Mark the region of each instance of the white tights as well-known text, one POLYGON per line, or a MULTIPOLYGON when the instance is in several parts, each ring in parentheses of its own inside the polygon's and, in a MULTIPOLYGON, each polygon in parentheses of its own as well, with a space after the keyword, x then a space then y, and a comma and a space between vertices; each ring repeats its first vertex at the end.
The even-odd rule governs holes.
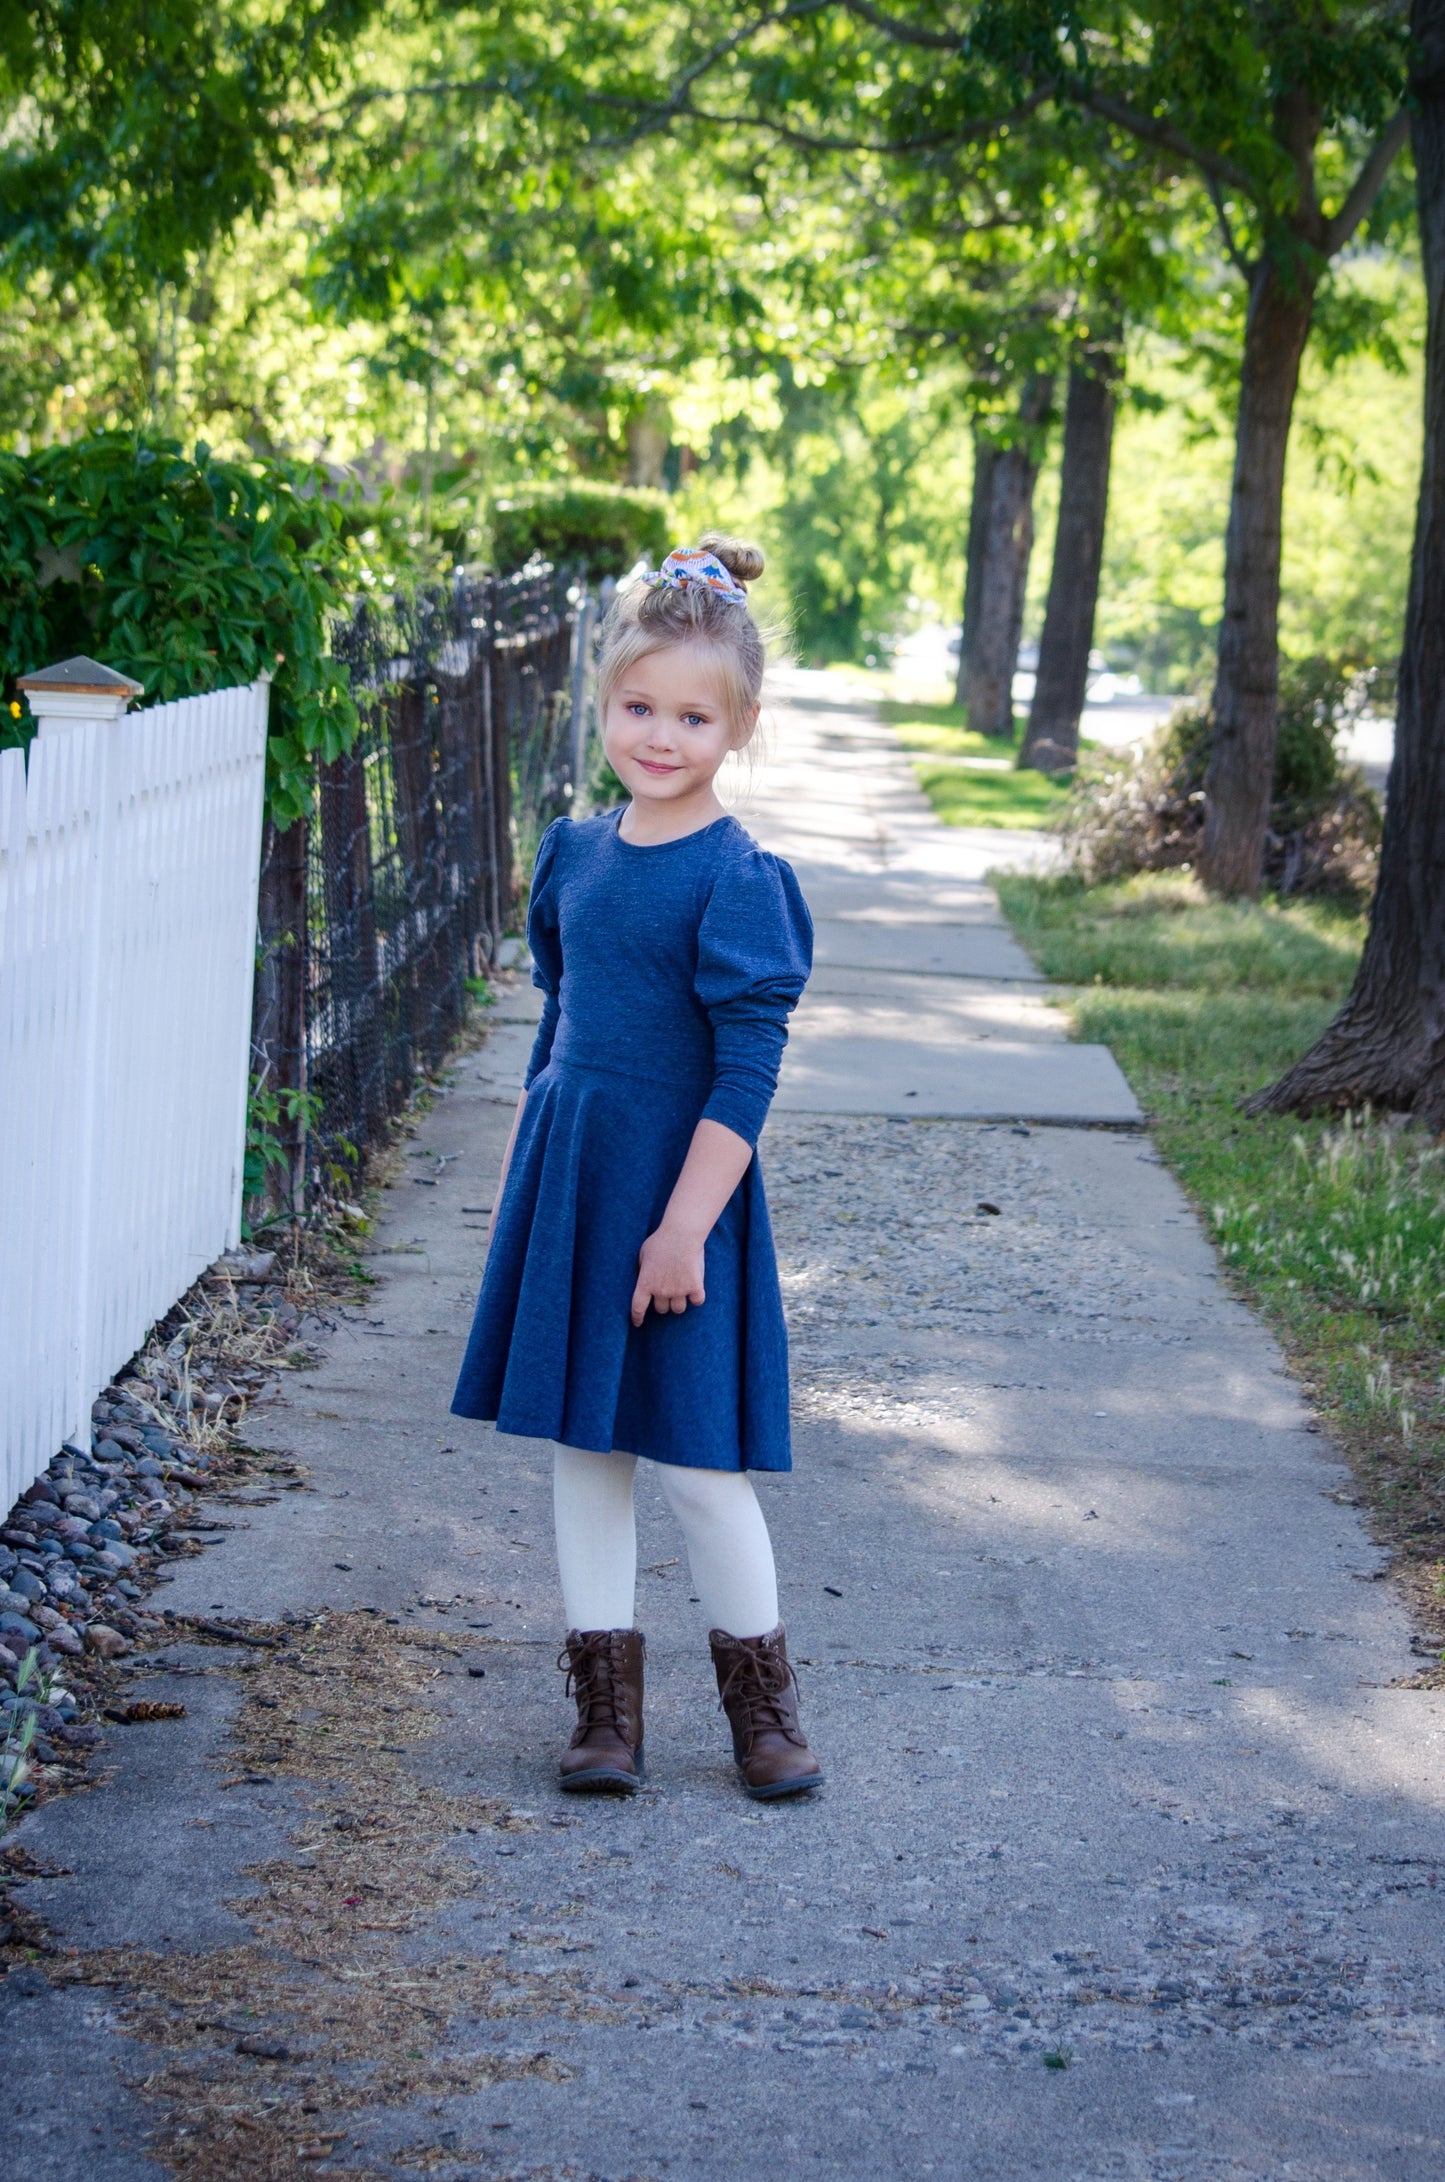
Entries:
MULTIPOLYGON (((772 1631, 780 1620, 775 1568, 767 1526, 750 1479, 746 1474, 647 1462, 684 1534, 692 1578, 709 1625, 737 1637, 755 1637, 772 1631)), ((583 1630, 630 1628, 634 1623, 637 1552, 633 1492, 638 1457, 618 1452, 602 1453, 559 1445, 555 1446, 554 1501, 557 1553, 568 1628, 583 1630)))

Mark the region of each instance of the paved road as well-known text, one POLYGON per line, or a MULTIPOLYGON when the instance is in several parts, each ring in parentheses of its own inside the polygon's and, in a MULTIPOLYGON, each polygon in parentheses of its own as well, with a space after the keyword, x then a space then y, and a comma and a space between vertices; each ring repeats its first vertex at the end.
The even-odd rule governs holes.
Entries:
POLYGON ((879 730, 798 682, 751 822, 796 857, 819 915, 821 967, 764 1149, 794 1332, 798 1469, 764 1486, 807 1712, 831 1782, 815 1804, 755 1810, 735 1790, 679 1545, 654 1494, 644 1494, 641 1619, 650 1639, 649 1792, 628 1805, 562 1803, 550 1784, 563 1724, 544 1450, 450 1419, 446 1404, 485 1246, 485 1214, 526 1020, 505 1021, 424 1120, 384 1201, 374 1292, 259 1427, 308 1465, 310 1491, 254 1495, 235 1532, 170 1586, 173 1605, 286 1625, 283 1645, 247 1654, 179 1643, 159 1661, 151 1693, 185 1698, 185 1723, 124 1730, 108 1790, 51 1805, 24 1828, 24 1846, 59 1875, 27 1890, 103 1985, 0 2002, 20 2113, 9 2162, 17 2176, 123 2182, 160 2172, 143 2132, 158 2129, 187 2177, 409 2174, 750 2182, 759 2175, 1129 2178, 1127 2182, 1433 2182, 1445 2165, 1442 1696, 1395 1685, 1410 1670, 1407 1629, 1328 1449, 1266 1335, 1232 1299, 1106 1056, 1067 1048, 979 881, 992 845, 935 828, 879 730))

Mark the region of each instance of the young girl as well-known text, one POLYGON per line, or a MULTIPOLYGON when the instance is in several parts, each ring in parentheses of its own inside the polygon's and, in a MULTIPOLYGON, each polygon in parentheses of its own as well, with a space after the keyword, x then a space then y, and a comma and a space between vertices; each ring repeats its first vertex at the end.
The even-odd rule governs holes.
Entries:
POLYGON ((636 1548, 632 1490, 638 1458, 650 1463, 683 1531, 741 1777, 750 1796, 772 1800, 818 1787, 823 1774, 799 1727, 768 1531, 747 1471, 791 1468, 786 1338, 771 1233, 755 1148, 775 1087, 788 1019, 811 970, 812 926, 793 873, 724 812, 713 785, 726 756, 748 744, 758 720, 765 651, 744 588, 764 567, 758 550, 712 534, 618 597, 604 628, 597 687, 607 757, 632 799, 619 810, 549 828, 536 859, 527 932, 544 1009, 502 1168, 485 1277, 453 1407, 516 1435, 553 1441, 556 1545, 568 1628, 563 1656, 579 1719, 559 1772, 564 1790, 635 1792, 642 1762, 644 1637, 634 1628, 636 1548))

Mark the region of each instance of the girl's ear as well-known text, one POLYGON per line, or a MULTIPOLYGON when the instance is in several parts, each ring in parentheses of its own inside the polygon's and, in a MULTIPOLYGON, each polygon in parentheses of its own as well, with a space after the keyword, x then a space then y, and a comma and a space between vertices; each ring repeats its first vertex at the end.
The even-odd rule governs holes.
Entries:
POLYGON ((734 750, 742 750, 750 743, 757 729, 760 717, 761 707, 758 702, 752 706, 742 731, 733 744, 734 750))

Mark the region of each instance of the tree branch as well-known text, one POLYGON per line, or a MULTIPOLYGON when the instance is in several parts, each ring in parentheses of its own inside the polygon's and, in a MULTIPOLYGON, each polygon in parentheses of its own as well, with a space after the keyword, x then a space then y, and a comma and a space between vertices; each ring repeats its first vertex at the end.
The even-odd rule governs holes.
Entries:
POLYGON ((1206 175, 1205 180, 1207 190, 1214 206, 1228 256, 1243 279, 1248 283, 1253 275, 1253 267, 1240 249, 1223 200, 1223 196, 1217 179, 1211 175, 1206 175))
POLYGON ((714 45, 676 79, 666 106, 673 107, 684 97, 694 83, 730 54, 762 31, 788 21, 800 19, 825 11, 834 4, 834 0, 792 0, 792 4, 777 8, 757 17, 714 45))
MULTIPOLYGON (((860 152, 886 157, 912 152, 942 149, 977 142, 1023 120, 1054 95, 1056 86, 1047 84, 1010 110, 928 135, 893 141, 817 136, 761 114, 714 112, 686 103, 674 111, 657 109, 661 126, 667 118, 689 119, 714 127, 764 130, 782 141, 806 150, 860 152)), ((596 101, 600 104, 627 105, 626 101, 615 99, 596 101)))
POLYGON ((933 32, 907 23, 869 4, 867 0, 842 0, 846 10, 883 32, 896 42, 937 50, 958 51, 965 41, 962 33, 933 32))
POLYGON ((441 79, 425 82, 391 86, 363 86, 351 91, 328 107, 318 108, 315 115, 316 122, 327 123, 337 116, 349 115, 366 106, 397 100, 424 98, 495 96, 510 92, 515 95, 516 81, 501 77, 484 77, 473 79, 441 79))
POLYGON ((1199 146, 1173 125, 1154 116, 1138 113, 1125 102, 1107 93, 1082 86, 1069 92, 1081 106, 1147 143, 1170 150, 1219 183, 1231 186, 1253 199, 1259 194, 1253 177, 1227 157, 1199 146))
MULTIPOLYGON (((627 101, 599 96, 593 102, 602 105, 628 104, 637 110, 655 113, 661 120, 682 107, 691 86, 720 62, 760 32, 779 24, 827 11, 837 0, 789 0, 789 4, 760 14, 711 46, 679 75, 666 99, 627 101)), ((479 79, 446 79, 389 87, 362 88, 349 94, 329 111, 342 112, 367 104, 399 99, 515 92, 515 83, 503 78, 484 77, 479 79)))
POLYGON ((1343 248, 1372 207, 1391 165, 1406 141, 1409 125, 1409 113, 1402 107, 1376 140, 1339 210, 1324 226, 1322 248, 1326 257, 1331 257, 1343 248))

